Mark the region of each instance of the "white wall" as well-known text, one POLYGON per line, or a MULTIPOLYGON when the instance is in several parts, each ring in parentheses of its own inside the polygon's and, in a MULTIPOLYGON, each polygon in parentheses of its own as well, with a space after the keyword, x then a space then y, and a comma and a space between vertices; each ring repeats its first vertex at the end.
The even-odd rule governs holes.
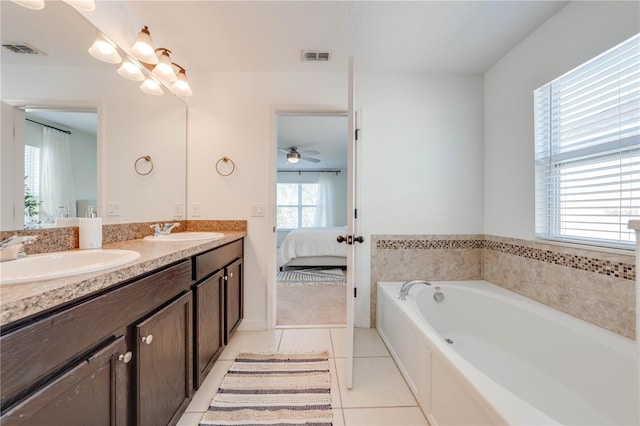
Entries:
MULTIPOLYGON (((482 113, 482 77, 357 74, 358 105, 362 106, 362 146, 360 152, 360 224, 367 243, 359 247, 361 262, 358 272, 358 326, 369 326, 369 235, 373 233, 482 233, 483 214, 482 113)), ((274 207, 271 203, 275 181, 275 148, 272 144, 276 110, 295 107, 346 110, 347 77, 346 73, 190 73, 191 84, 199 89, 189 101, 189 142, 188 201, 201 204, 202 218, 221 219, 248 219, 248 235, 245 246, 245 328, 266 327, 269 274, 275 273, 275 255, 272 228, 275 223, 274 207), (215 162, 225 154, 236 162, 236 172, 227 178, 215 173, 215 162), (264 217, 250 217, 251 202, 266 202, 268 215, 264 217)))
POLYGON ((482 233, 483 215, 483 109, 482 76, 368 75, 358 75, 356 81, 357 105, 361 106, 361 141, 358 148, 360 179, 358 183, 358 205, 360 234, 369 240, 359 248, 357 323, 363 327, 369 324, 370 234, 431 234, 482 233))
MULTIPOLYGON (((97 152, 97 139, 95 135, 90 134, 77 130, 73 130, 70 138, 72 147, 71 154, 73 168, 75 196, 77 200, 97 200, 97 170, 94 165, 98 163, 97 152)), ((85 212, 78 212, 79 217, 85 212)))
POLYGON ((526 239, 535 239, 535 218, 533 90, 603 52, 640 31, 640 2, 581 2, 570 3, 535 31, 485 73, 485 221, 484 230, 486 234, 526 239))

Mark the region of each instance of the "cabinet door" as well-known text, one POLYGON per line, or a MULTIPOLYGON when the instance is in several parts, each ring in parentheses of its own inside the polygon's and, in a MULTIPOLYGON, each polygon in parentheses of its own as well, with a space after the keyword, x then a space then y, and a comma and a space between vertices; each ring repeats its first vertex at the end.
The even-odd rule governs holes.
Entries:
POLYGON ((225 344, 227 344, 239 325, 243 317, 243 266, 242 259, 239 259, 225 267, 225 344))
POLYGON ((192 293, 188 292, 136 326, 137 354, 137 413, 139 426, 155 426, 177 423, 177 417, 187 405, 192 392, 192 293))
POLYGON ((2 426, 19 425, 47 425, 82 426, 86 425, 99 426, 127 425, 127 365, 131 354, 126 354, 125 338, 123 336, 86 359, 80 361, 67 371, 35 392, 5 413, 1 420, 2 426))
POLYGON ((198 388, 224 348, 224 306, 223 297, 224 269, 194 287, 195 313, 195 327, 194 331, 195 343, 194 353, 195 357, 194 367, 195 373, 195 388, 198 388))

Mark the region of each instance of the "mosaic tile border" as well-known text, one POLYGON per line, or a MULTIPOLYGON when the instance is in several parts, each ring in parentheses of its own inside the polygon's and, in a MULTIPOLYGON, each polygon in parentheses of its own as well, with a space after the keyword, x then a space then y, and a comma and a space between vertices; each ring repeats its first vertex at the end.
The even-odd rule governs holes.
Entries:
POLYGON ((480 239, 463 240, 453 239, 431 240, 401 239, 395 240, 385 239, 376 241, 376 248, 381 250, 416 249, 475 249, 484 247, 484 240, 480 239))
POLYGON ((400 250, 415 249, 422 250, 445 249, 485 249, 501 253, 517 256, 550 264, 568 267, 573 269, 596 273, 626 280, 636 280, 636 265, 622 262, 613 262, 609 260, 594 257, 563 253, 547 249, 536 248, 528 246, 484 239, 453 240, 447 239, 440 240, 430 239, 381 239, 376 242, 376 248, 380 250, 400 250))

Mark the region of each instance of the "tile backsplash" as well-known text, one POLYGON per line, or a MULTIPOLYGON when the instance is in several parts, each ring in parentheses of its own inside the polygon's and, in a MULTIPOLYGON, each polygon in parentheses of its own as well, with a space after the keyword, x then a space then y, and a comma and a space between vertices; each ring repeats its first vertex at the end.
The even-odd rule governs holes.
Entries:
POLYGON ((413 279, 446 280, 466 280, 483 279, 624 336, 633 339, 635 335, 635 254, 618 254, 509 238, 483 235, 373 235, 372 239, 371 260, 371 322, 375 325, 376 281, 401 281, 413 279))

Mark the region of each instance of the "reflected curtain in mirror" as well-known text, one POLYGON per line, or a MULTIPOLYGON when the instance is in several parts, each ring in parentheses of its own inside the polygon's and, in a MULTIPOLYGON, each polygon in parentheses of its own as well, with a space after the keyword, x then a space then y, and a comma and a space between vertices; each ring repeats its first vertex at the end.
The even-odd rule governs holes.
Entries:
POLYGON ((47 127, 43 127, 42 171, 40 185, 40 197, 42 202, 41 209, 43 222, 55 222, 56 213, 61 206, 70 217, 76 217, 76 202, 75 198, 70 147, 70 137, 68 133, 47 127))

